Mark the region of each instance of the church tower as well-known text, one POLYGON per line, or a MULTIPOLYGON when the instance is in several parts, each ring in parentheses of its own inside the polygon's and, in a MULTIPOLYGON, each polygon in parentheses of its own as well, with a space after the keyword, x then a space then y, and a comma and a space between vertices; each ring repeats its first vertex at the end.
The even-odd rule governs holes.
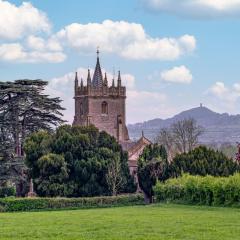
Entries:
POLYGON ((99 50, 97 50, 97 60, 96 65, 92 79, 91 74, 88 68, 87 84, 88 85, 84 86, 82 78, 79 86, 78 76, 76 72, 75 81, 75 87, 74 91, 75 93, 74 97, 75 101, 75 114, 74 118, 73 125, 88 126, 92 124, 96 126, 100 131, 105 131, 116 138, 118 142, 122 143, 129 140, 128 131, 126 125, 126 112, 125 108, 126 94, 126 87, 122 86, 121 79, 121 75, 119 70, 118 77, 116 87, 115 84, 115 79, 112 80, 112 86, 108 86, 107 74, 105 73, 103 78, 99 57, 99 50))

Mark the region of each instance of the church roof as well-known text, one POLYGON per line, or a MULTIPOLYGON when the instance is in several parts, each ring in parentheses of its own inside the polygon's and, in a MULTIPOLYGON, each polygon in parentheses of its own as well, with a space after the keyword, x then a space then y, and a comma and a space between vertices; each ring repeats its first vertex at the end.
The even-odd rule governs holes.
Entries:
POLYGON ((133 154, 134 155, 141 149, 143 150, 145 146, 151 145, 152 143, 151 141, 144 136, 143 132, 142 131, 142 135, 140 139, 133 145, 127 150, 129 155, 129 160, 133 154))
POLYGON ((102 87, 103 83, 103 78, 100 64, 99 57, 99 51, 97 51, 97 61, 93 77, 92 82, 92 86, 97 88, 98 87, 102 87))

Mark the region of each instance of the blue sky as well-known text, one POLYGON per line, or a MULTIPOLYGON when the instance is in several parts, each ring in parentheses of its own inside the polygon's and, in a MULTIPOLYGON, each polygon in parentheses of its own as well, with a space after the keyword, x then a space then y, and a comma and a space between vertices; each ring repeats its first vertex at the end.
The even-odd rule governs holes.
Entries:
POLYGON ((183 110, 197 106, 201 103, 215 111, 235 114, 239 112, 240 82, 240 33, 239 29, 240 9, 240 0, 214 0, 210 3, 206 0, 125 0, 121 1, 97 0, 82 1, 76 0, 63 1, 35 0, 25 3, 21 1, 0 1, 0 62, 1 80, 12 80, 22 78, 41 78, 50 82, 48 90, 48 94, 60 96, 64 101, 64 105, 67 109, 65 116, 71 123, 73 116, 73 81, 74 71, 78 71, 80 76, 85 77, 87 67, 94 68, 96 60, 96 47, 100 46, 101 66, 107 71, 110 82, 112 77, 113 69, 120 69, 123 75, 123 79, 128 88, 127 113, 127 119, 129 123, 138 122, 154 118, 167 118, 183 110))

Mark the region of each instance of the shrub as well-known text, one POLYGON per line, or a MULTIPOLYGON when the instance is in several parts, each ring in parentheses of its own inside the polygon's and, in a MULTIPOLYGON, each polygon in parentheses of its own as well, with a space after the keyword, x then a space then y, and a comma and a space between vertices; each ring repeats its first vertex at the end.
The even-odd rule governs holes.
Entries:
POLYGON ((57 209, 75 209, 90 208, 107 207, 120 206, 139 205, 144 204, 144 200, 142 195, 138 194, 134 194, 130 195, 108 196, 101 197, 79 198, 10 198, 0 199, 0 211, 5 212, 28 211, 33 211, 57 209))
POLYGON ((214 206, 240 206, 240 174, 236 174, 232 176, 227 177, 199 176, 193 176, 185 174, 181 177, 167 180, 165 183, 158 182, 154 188, 156 199, 159 202, 163 201, 168 202, 181 203, 194 204, 214 206))
POLYGON ((0 198, 12 196, 15 196, 16 195, 16 191, 15 187, 0 187, 0 198))
POLYGON ((240 167, 236 161, 227 157, 222 153, 218 151, 213 150, 204 146, 200 146, 187 153, 180 154, 175 157, 171 163, 170 167, 171 169, 171 176, 175 177, 180 176, 182 172, 191 174, 192 175, 197 175, 204 176, 209 175, 213 176, 226 177, 232 175, 240 170, 240 167))
POLYGON ((146 202, 152 202, 153 190, 152 186, 153 187, 156 183, 157 180, 163 181, 167 179, 168 178, 169 164, 167 158, 167 153, 165 148, 161 145, 153 144, 154 145, 149 145, 144 148, 143 152, 139 158, 138 163, 137 173, 139 185, 141 189, 144 193, 146 198, 146 202))

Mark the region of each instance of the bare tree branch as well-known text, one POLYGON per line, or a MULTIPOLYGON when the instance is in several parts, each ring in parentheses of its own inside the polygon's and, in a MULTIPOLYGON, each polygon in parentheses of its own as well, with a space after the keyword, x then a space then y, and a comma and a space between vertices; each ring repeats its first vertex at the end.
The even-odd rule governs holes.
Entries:
POLYGON ((119 191, 123 185, 124 184, 124 180, 122 176, 121 169, 120 156, 118 155, 115 157, 114 157, 113 161, 109 164, 107 173, 106 178, 107 183, 110 191, 111 191, 112 195, 116 196, 119 191))

